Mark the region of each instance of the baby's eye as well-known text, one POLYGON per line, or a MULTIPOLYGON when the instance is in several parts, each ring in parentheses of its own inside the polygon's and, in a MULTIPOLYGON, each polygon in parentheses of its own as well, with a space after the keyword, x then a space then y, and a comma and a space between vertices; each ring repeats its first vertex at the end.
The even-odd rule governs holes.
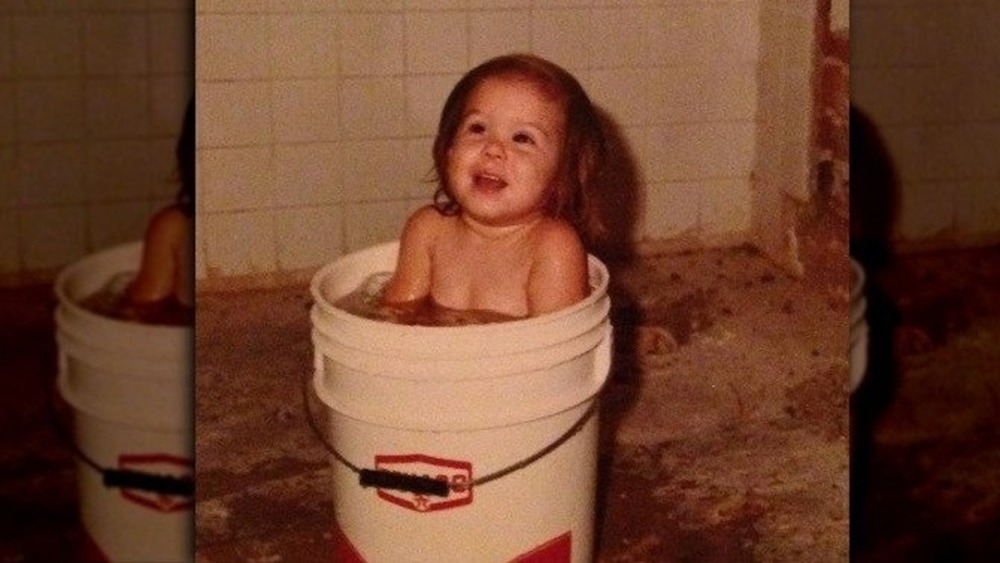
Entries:
POLYGON ((531 136, 526 133, 518 133, 513 136, 514 142, 520 144, 533 144, 534 140, 531 136))
POLYGON ((485 125, 477 122, 473 122, 466 126, 466 132, 474 134, 480 134, 486 131, 485 125))

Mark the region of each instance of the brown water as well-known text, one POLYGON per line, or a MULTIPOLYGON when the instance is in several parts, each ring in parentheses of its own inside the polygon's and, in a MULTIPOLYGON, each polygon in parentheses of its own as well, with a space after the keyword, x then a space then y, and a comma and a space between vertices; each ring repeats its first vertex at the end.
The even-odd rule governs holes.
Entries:
POLYGON ((126 290, 135 274, 127 272, 115 275, 102 287, 79 303, 82 307, 96 314, 114 319, 152 325, 183 326, 194 325, 194 308, 182 304, 173 296, 158 301, 143 303, 134 303, 126 298, 126 290))
POLYGON ((433 326, 460 326, 506 322, 521 318, 487 310, 457 310, 441 306, 429 298, 403 304, 382 305, 383 288, 391 276, 391 272, 379 272, 368 277, 357 289, 335 301, 334 306, 350 313, 364 318, 406 325, 433 326))

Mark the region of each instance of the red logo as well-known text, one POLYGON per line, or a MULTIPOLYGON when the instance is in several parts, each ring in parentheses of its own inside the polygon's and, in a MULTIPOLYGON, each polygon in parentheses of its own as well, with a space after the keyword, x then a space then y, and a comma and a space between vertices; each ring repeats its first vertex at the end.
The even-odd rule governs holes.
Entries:
MULTIPOLYGON (((167 454, 121 454, 119 458, 119 469, 135 471, 146 473, 172 476, 181 478, 190 476, 192 471, 192 461, 188 459, 167 454)), ((190 509, 192 505, 192 497, 182 496, 132 489, 122 489, 121 493, 124 498, 139 505, 161 512, 176 512, 190 509)))
POLYGON ((384 500, 402 507, 419 512, 439 511, 472 504, 472 488, 468 486, 472 479, 472 462, 451 460, 420 454, 408 454, 406 455, 375 455, 375 469, 380 470, 428 477, 449 483, 450 489, 447 497, 441 497, 383 489, 377 489, 378 497, 384 500))

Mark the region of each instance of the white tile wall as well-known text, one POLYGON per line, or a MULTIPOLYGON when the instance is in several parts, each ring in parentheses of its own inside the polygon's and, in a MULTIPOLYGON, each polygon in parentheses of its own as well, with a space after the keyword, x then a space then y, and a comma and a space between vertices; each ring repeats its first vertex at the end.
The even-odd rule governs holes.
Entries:
POLYGON ((193 13, 189 0, 45 0, 5 0, 0 6, 0 140, 0 284, 53 275, 58 269, 96 250, 142 237, 147 219, 156 209, 172 199, 176 191, 174 148, 184 109, 193 85, 192 61, 193 13))
POLYGON ((199 204, 199 277, 221 277, 315 268, 346 252, 396 238, 409 212, 432 198, 430 146, 444 100, 463 72, 487 58, 511 51, 531 51, 551 59, 576 74, 594 100, 621 128, 642 179, 646 210, 637 236, 654 241, 684 235, 707 240, 738 240, 751 232, 751 175, 761 164, 760 106, 773 100, 781 109, 770 116, 774 128, 787 122, 765 162, 784 183, 808 183, 808 124, 811 103, 804 86, 810 83, 812 12, 791 1, 721 0, 710 2, 595 2, 591 0, 425 0, 309 2, 229 2, 201 0, 197 4, 199 137, 202 189, 199 204), (775 69, 771 81, 782 94, 766 99, 759 76, 763 61, 775 69), (782 19, 770 32, 761 23, 767 5, 782 19), (788 165, 803 169, 784 173, 788 165))
POLYGON ((870 115, 882 132, 901 178, 901 215, 895 227, 895 239, 901 246, 956 245, 1000 241, 1000 167, 997 156, 1000 143, 1000 38, 995 27, 1000 18, 1000 6, 990 2, 956 2, 945 0, 897 3, 884 0, 854 0, 852 5, 851 86, 852 102, 870 115))

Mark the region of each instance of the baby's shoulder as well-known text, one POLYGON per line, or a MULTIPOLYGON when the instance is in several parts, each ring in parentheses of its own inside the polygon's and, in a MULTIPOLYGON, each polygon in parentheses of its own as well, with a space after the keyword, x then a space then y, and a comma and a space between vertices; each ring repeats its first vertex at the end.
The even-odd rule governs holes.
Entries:
POLYGON ((537 226, 535 236, 537 246, 546 251, 563 251, 571 250, 583 251, 583 244, 581 239, 575 228, 568 222, 561 219, 547 218, 537 226))
POLYGON ((168 206, 157 211, 150 220, 148 226, 148 231, 155 233, 173 234, 183 232, 190 228, 192 222, 190 218, 175 206, 168 206))
POLYGON ((447 225, 452 218, 444 215, 432 206, 428 205, 420 208, 413 212, 408 219, 404 228, 404 238, 426 242, 436 238, 447 225))

